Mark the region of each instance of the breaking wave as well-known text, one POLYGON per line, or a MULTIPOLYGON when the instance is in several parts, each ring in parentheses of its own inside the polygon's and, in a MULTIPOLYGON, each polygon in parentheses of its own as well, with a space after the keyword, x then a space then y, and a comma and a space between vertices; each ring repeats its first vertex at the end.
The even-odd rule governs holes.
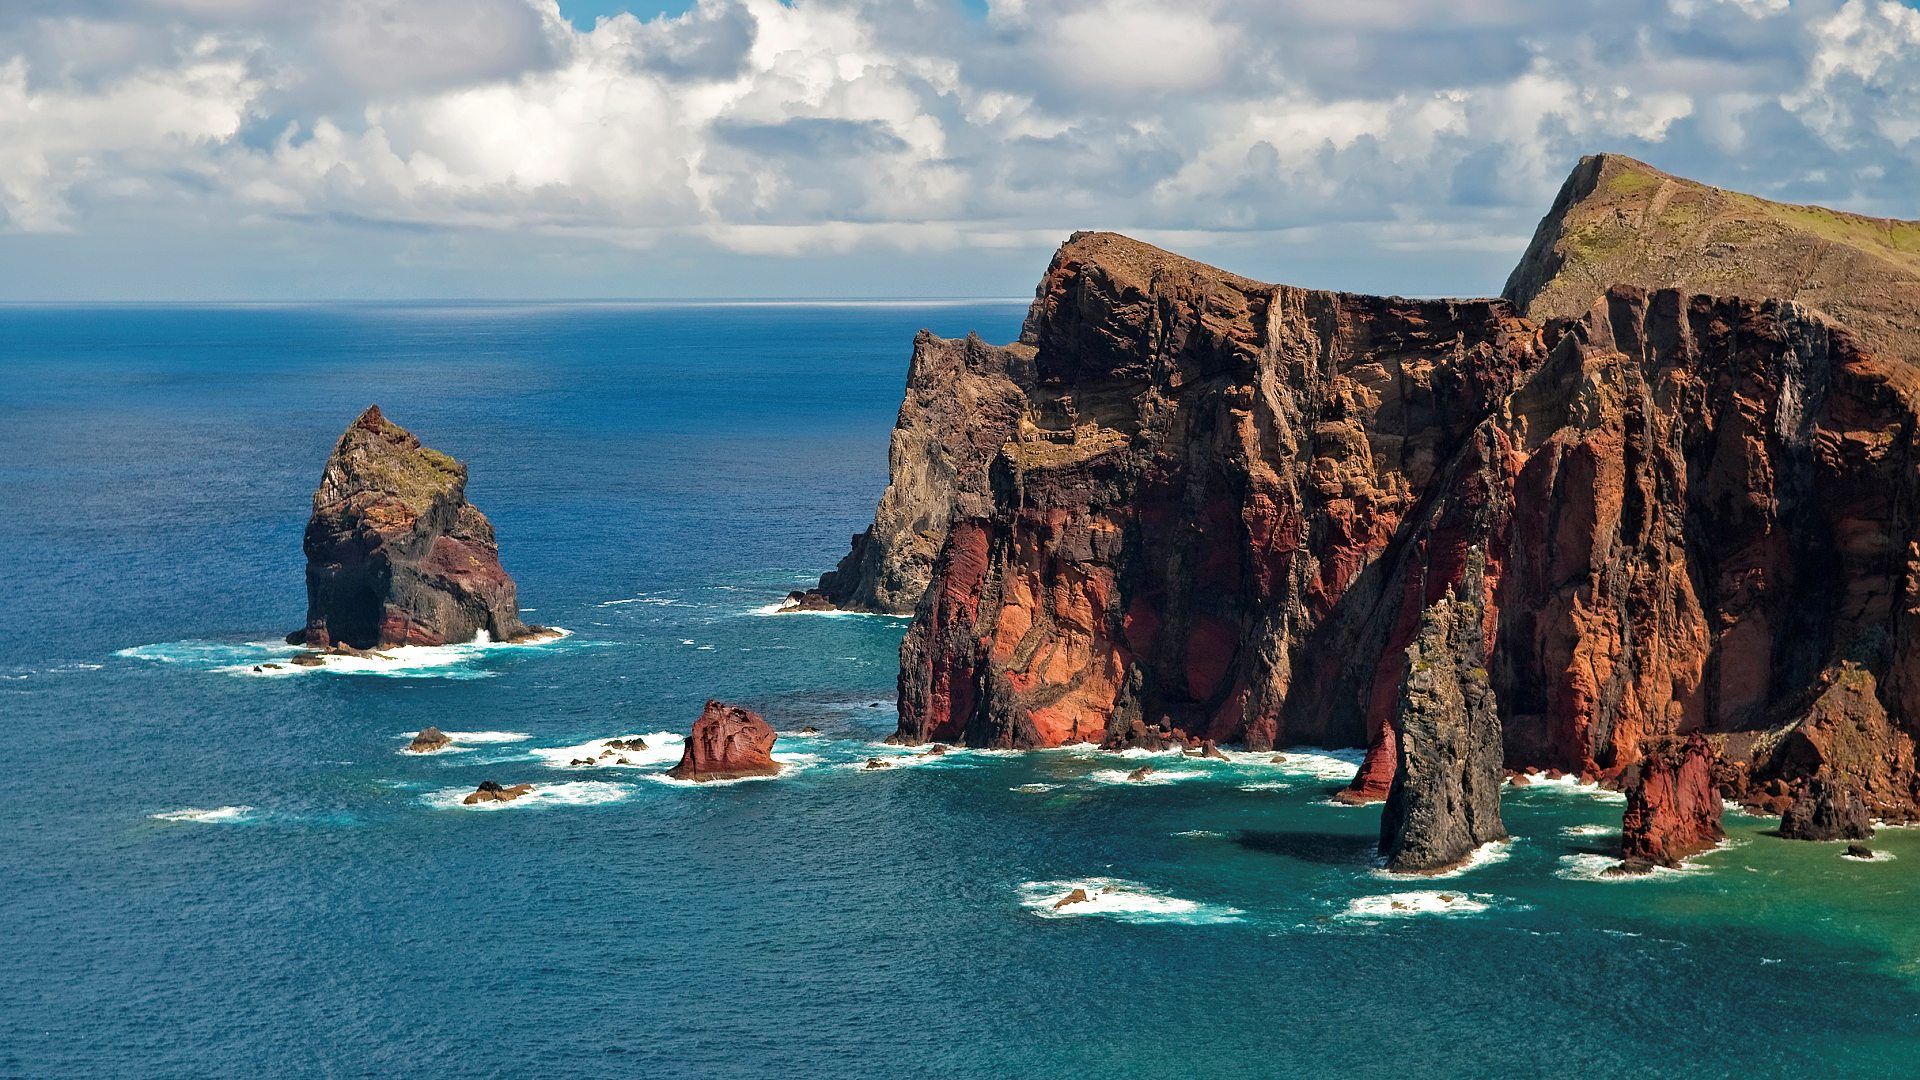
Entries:
POLYGON ((1135 882, 1109 878, 1090 878, 1077 880, 1023 882, 1018 888, 1020 904, 1039 917, 1053 919, 1093 916, 1138 924, 1210 925, 1240 921, 1244 912, 1232 907, 1208 904, 1167 895, 1135 882), (1087 895, 1085 900, 1060 906, 1061 902, 1070 898, 1076 889, 1087 895))

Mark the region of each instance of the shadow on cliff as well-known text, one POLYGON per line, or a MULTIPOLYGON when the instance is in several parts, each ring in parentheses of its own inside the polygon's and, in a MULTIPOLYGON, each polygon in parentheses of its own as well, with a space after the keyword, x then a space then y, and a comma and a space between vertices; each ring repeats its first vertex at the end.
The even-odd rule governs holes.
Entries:
POLYGON ((1236 842, 1244 848, 1261 853, 1279 855, 1307 862, 1334 865, 1370 865, 1377 855, 1378 841, 1376 836, 1301 830, 1245 830, 1237 837, 1236 842))

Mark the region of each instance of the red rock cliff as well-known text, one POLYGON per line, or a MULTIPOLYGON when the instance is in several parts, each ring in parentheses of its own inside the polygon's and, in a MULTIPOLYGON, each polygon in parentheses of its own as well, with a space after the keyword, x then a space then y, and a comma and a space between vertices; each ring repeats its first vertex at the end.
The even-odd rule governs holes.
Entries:
POLYGON ((1470 547, 1485 550, 1484 627, 1508 764, 1607 775, 1640 758, 1644 741, 1689 731, 1752 732, 1793 724, 1809 689, 1847 662, 1873 675, 1898 741, 1920 715, 1920 570, 1913 372, 1901 362, 1877 360, 1820 314, 1795 304, 1613 288, 1583 317, 1534 325, 1501 301, 1420 301, 1311 291, 1253 282, 1112 234, 1077 234, 1053 259, 1023 334, 1034 368, 1022 413, 987 468, 991 505, 951 522, 902 653, 899 738, 1022 747, 1117 741, 1133 723, 1262 748, 1291 742, 1370 746, 1355 795, 1383 798, 1394 775, 1393 715, 1420 613, 1460 584, 1470 547))

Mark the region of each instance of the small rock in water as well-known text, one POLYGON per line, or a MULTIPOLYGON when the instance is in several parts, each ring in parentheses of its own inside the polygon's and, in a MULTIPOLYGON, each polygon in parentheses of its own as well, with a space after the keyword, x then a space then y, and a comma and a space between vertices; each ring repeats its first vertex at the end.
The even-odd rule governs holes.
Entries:
POLYGON ((1651 860, 1640 858, 1629 858, 1602 871, 1602 875, 1608 877, 1624 877, 1645 875, 1651 873, 1655 865, 1651 860))
POLYGON ((605 744, 608 749, 615 750, 631 750, 636 751, 650 749, 644 738, 636 737, 628 740, 613 739, 605 744))
POLYGON ((1209 759, 1225 761, 1230 760, 1217 746, 1213 740, 1209 739, 1203 742, 1201 757, 1209 759))
POLYGON ((1091 898, 1084 888, 1075 887, 1066 896, 1052 906, 1055 911, 1073 904, 1089 902, 1091 898))
POLYGON ((1283 764, 1287 762, 1287 755, 1275 753, 1270 759, 1270 763, 1275 764, 1283 764))
POLYGON ((474 792, 465 797, 462 804, 471 805, 486 802, 510 802, 533 791, 533 785, 526 783, 518 784, 511 787, 505 787, 492 780, 484 780, 474 792))
POLYGON ((446 748, 452 744, 452 739, 436 727, 430 726, 419 731, 406 748, 409 752, 420 753, 431 752, 446 748))
POLYGON ((950 750, 946 745, 937 743, 931 746, 923 755, 928 757, 944 755, 950 750))
POLYGON ((324 665, 324 659, 321 654, 308 652, 295 655, 288 660, 291 665, 302 667, 320 667, 324 665))
POLYGON ((805 735, 817 735, 820 733, 818 729, 810 725, 800 729, 800 734, 805 735))
POLYGON ((569 763, 570 766, 591 766, 596 764, 596 760, 590 757, 578 758, 572 759, 569 763))
POLYGON ((1844 854, 1854 858, 1871 860, 1876 856, 1874 850, 1865 844, 1857 843, 1849 843, 1844 854))
POLYGON ((880 758, 869 758, 864 767, 865 770, 878 770, 892 767, 892 763, 880 758))
POLYGON ((1144 765, 1130 772, 1127 777, 1127 781, 1140 781, 1145 779, 1156 771, 1154 767, 1150 765, 1144 765))

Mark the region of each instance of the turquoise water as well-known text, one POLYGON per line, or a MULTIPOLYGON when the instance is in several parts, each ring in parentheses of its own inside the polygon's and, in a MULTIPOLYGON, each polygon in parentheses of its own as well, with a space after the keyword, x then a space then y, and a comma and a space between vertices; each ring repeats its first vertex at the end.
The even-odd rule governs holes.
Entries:
POLYGON ((1730 844, 1684 871, 1631 882, 1600 881, 1621 807, 1599 792, 1538 784, 1507 796, 1512 844, 1456 878, 1395 880, 1369 864, 1378 812, 1329 803, 1356 757, 1345 749, 1207 762, 1160 758, 1150 784, 1123 780, 1140 761, 1084 752, 918 756, 876 744, 889 730, 899 619, 760 614, 839 557, 884 484, 886 439, 915 329, 1011 338, 1019 306, 393 306, 0 309, 0 721, 7 800, 0 830, 0 1075, 458 1075, 527 1072, 551 1076, 1344 1076, 1913 1074, 1920 942, 1910 912, 1920 844, 1910 831, 1881 834, 1892 861, 1861 863, 1767 835, 1768 821, 1729 815, 1730 844), (369 401, 472 467, 471 497, 493 518, 530 619, 574 631, 551 646, 414 653, 397 670, 256 675, 303 613, 300 537, 310 491, 338 430, 369 401), (781 778, 697 788, 664 781, 675 743, 709 695, 753 705, 783 730, 781 778), (597 740, 640 734, 655 747, 626 766, 567 768, 597 740), (493 810, 461 808, 457 797, 487 779, 540 784, 536 797, 493 810), (458 752, 403 756, 406 735, 427 723, 461 734, 458 752), (1078 885, 1097 900, 1055 913, 1051 904, 1078 885))

